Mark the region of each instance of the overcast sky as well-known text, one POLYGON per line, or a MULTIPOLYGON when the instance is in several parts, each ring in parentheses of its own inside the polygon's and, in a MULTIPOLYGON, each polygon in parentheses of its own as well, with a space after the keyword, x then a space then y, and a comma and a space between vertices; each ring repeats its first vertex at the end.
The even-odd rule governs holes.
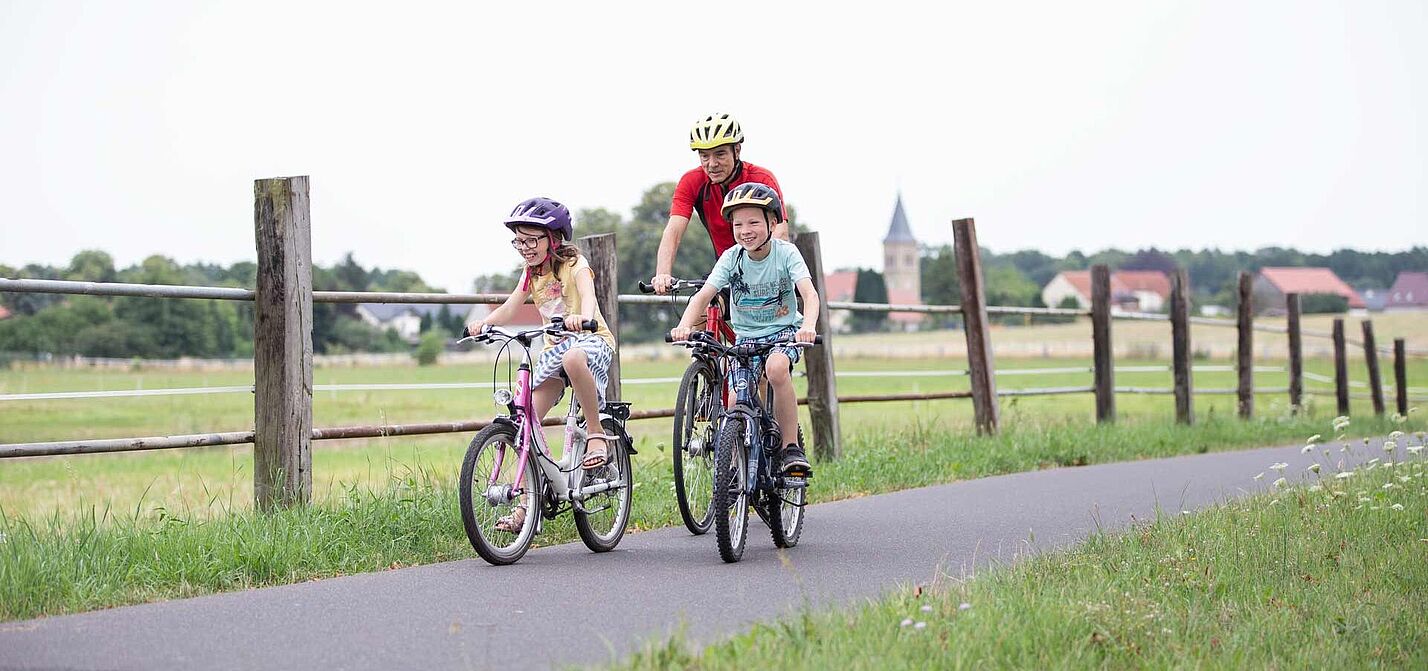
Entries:
POLYGON ((0 261, 63 264, 80 248, 107 249, 122 267, 157 252, 180 260, 227 262, 253 257, 252 179, 301 173, 312 176, 314 257, 326 265, 351 250, 362 264, 412 269, 437 286, 464 292, 473 276, 515 266, 500 218, 524 197, 545 193, 572 206, 628 210, 646 188, 697 165, 686 144, 689 123, 715 110, 736 113, 746 129, 745 158, 774 170, 804 222, 822 231, 827 266, 875 266, 899 185, 915 235, 927 243, 951 241, 951 219, 975 216, 983 244, 1001 252, 1031 246, 1057 255, 1073 249, 1284 246, 1397 250, 1428 242, 1428 2, 1384 2, 858 3, 846 12, 836 3, 535 3, 84 2, 0 0, 0 261))

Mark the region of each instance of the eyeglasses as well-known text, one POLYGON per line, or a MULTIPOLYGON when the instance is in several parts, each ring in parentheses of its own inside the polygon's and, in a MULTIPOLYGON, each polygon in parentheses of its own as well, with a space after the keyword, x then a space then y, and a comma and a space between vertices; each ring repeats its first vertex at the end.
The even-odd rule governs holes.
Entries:
POLYGON ((544 238, 540 237, 518 237, 511 239, 511 245, 518 250, 535 249, 544 238))

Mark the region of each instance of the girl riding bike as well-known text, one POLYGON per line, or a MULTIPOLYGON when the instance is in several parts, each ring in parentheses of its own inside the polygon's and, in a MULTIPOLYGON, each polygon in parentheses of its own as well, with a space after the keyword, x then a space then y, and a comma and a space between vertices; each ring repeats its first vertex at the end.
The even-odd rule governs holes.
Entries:
MULTIPOLYGON (((544 318, 564 317, 569 332, 560 337, 546 336, 546 346, 536 359, 531 379, 535 418, 541 419, 562 399, 567 381, 573 388, 589 428, 598 427, 616 342, 599 310, 594 287, 594 274, 588 262, 570 242, 573 236, 572 218, 566 206, 549 198, 537 197, 519 203, 502 223, 516 235, 510 242, 525 261, 525 272, 507 300, 482 320, 474 320, 465 327, 468 335, 480 335, 487 327, 508 324, 521 304, 531 297, 544 318), (596 321, 594 333, 579 330, 586 320, 596 321)), ((585 456, 580 466, 587 470, 601 468, 607 461, 607 443, 613 438, 600 432, 587 434, 585 456)), ((530 505, 525 501, 496 523, 499 530, 516 531, 523 526, 530 505)))

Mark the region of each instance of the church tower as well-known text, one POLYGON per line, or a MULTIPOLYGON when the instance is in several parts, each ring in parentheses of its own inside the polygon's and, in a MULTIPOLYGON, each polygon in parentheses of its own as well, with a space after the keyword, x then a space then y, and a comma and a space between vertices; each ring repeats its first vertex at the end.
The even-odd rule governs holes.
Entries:
POLYGON ((896 295, 921 303, 920 274, 920 262, 918 244, 910 229, 899 192, 889 229, 883 241, 884 251, 884 278, 890 297, 896 295))

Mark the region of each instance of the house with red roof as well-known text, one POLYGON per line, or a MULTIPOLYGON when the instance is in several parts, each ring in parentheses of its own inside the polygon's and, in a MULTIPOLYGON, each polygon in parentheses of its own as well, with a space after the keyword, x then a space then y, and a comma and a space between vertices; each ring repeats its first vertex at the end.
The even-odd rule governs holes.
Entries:
POLYGON ((1269 314, 1285 314, 1285 296, 1290 293, 1298 293, 1301 297, 1313 294, 1326 294, 1342 296, 1346 299, 1350 310, 1363 310, 1367 307, 1363 298, 1329 268, 1317 267, 1267 267, 1261 269, 1254 281, 1252 290, 1256 311, 1269 314))
POLYGON ((1387 291, 1384 309, 1401 311, 1414 310, 1428 310, 1428 272, 1403 271, 1399 273, 1392 287, 1387 291))
POLYGON ((0 305, 0 320, 3 320, 11 316, 11 312, 6 308, 2 305, 0 305))
MULTIPOLYGON (((838 301, 843 302, 850 302, 854 300, 857 276, 857 270, 847 270, 826 274, 824 280, 824 291, 827 295, 821 297, 823 301, 828 302, 838 301)), ((830 310, 828 314, 830 327, 835 333, 847 332, 852 312, 845 310, 830 310)))
MULTIPOLYGON (((1110 277, 1110 288, 1113 307, 1128 311, 1154 312, 1162 310, 1170 295, 1170 281, 1165 273, 1158 271, 1113 271, 1110 277)), ((1055 276, 1042 290, 1042 300, 1048 307, 1059 307, 1066 298, 1075 298, 1079 309, 1089 309, 1091 305, 1091 274, 1089 270, 1064 271, 1055 276)))

